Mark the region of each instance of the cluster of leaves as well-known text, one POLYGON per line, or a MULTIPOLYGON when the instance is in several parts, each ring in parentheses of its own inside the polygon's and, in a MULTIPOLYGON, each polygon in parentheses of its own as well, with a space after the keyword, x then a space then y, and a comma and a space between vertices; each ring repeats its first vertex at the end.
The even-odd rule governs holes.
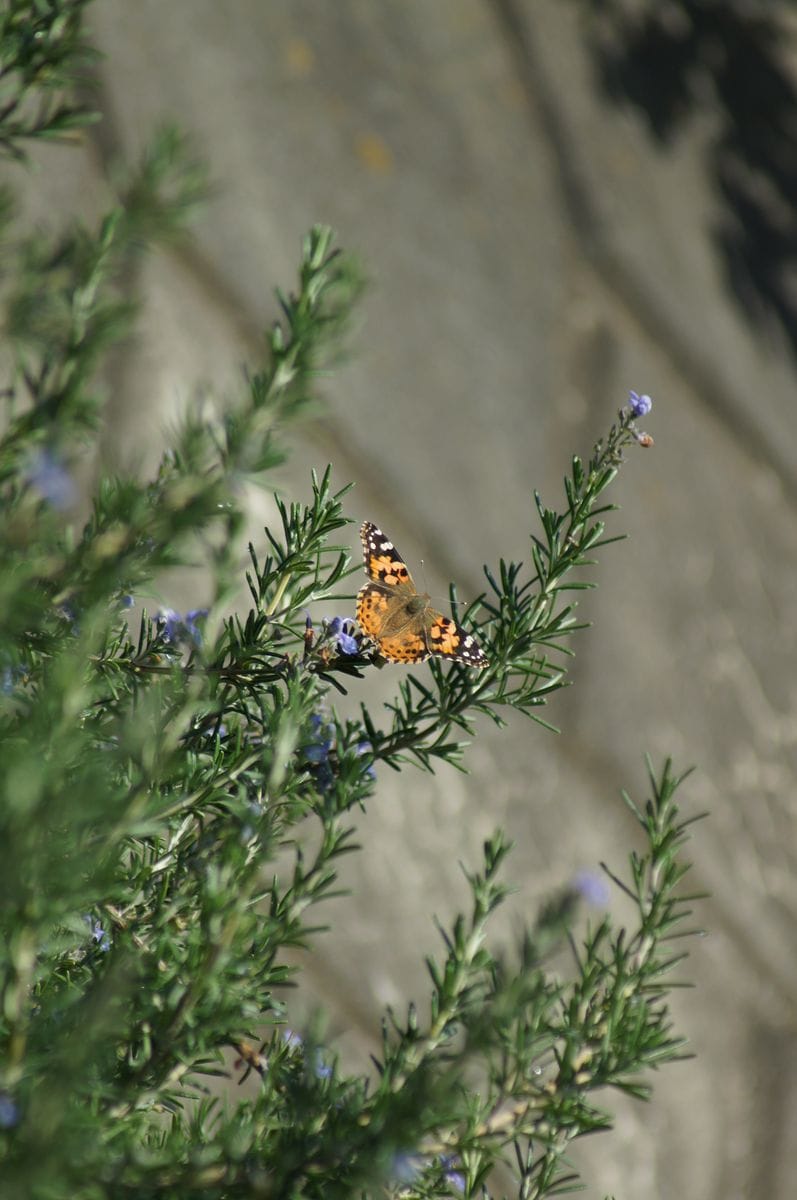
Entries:
POLYGON ((60 139, 96 120, 96 114, 86 106, 73 100, 74 84, 82 80, 94 54, 81 35, 81 19, 89 0, 40 0, 35 4, 28 0, 6 0, 0 13, 0 151, 11 157, 24 158, 26 144, 32 139, 60 139))
POLYGON ((508 894, 497 873, 511 846, 498 834, 484 846, 484 872, 467 876, 474 897, 471 918, 459 917, 450 933, 442 931, 447 953, 442 962, 428 961, 433 987, 430 1016, 424 1023, 412 1007, 404 1025, 391 1018, 385 1029, 379 1089, 393 1092, 420 1075, 419 1097, 433 1083, 435 1062, 446 1062, 446 1078, 459 1081, 458 1069, 480 1063, 485 1083, 478 1091, 435 1098, 433 1131, 424 1144, 425 1153, 438 1159, 426 1167, 425 1187, 417 1195, 435 1195, 435 1167, 456 1157, 467 1195, 479 1194, 509 1145, 514 1152, 521 1198, 559 1194, 578 1181, 565 1156, 572 1139, 610 1127, 610 1115, 595 1105, 593 1092, 611 1086, 643 1099, 650 1093, 639 1072, 683 1056, 683 1041, 672 1031, 663 978, 685 955, 673 953, 670 943, 689 934, 681 927, 696 896, 678 895, 678 885, 689 868, 677 860, 690 821, 681 821, 673 796, 683 780, 674 777, 668 762, 658 778, 648 763, 650 796, 642 809, 626 794, 624 799, 645 834, 649 848, 644 855, 632 854, 630 883, 611 876, 632 902, 637 916, 629 928, 614 932, 609 916, 590 929, 579 951, 571 940, 575 966, 571 976, 562 982, 544 968, 552 948, 570 926, 579 891, 567 888, 544 907, 534 928, 524 932, 513 956, 497 959, 486 946, 487 920, 508 894))
MULTIPOLYGON (((638 927, 615 934, 607 918, 588 934, 566 983, 545 968, 550 945, 568 929, 577 894, 563 892, 505 961, 487 949, 486 923, 507 892, 497 877, 509 846, 499 833, 485 847, 484 870, 469 877, 474 911, 446 933, 443 961, 429 964, 433 998, 428 1015, 411 1006, 404 1022, 388 1013, 377 1070, 348 1077, 312 1035, 286 1032, 285 987, 297 980, 284 951, 312 943, 314 906, 334 893, 338 858, 355 849, 353 814, 375 792, 380 765, 460 763, 461 741, 481 713, 501 724, 507 706, 532 715, 564 680, 561 659, 577 626, 567 592, 605 538, 603 495, 638 434, 629 405, 586 466, 574 459, 561 514, 537 504, 542 533, 532 539, 530 569, 506 562, 487 574, 489 593, 466 612, 491 660, 483 673, 432 662, 428 683, 414 673, 401 683, 384 728, 365 708, 357 720, 340 718, 328 699, 333 689, 354 688, 375 659, 372 649, 345 619, 314 625, 307 617, 322 600, 339 602, 350 556, 336 540, 348 519, 327 471, 313 480, 309 505, 279 503, 280 526, 265 530, 266 553, 251 548, 250 605, 230 615, 240 582, 241 480, 264 482, 281 455, 283 430, 311 404, 317 369, 338 347, 360 280, 323 227, 305 239, 296 294, 280 295, 281 316, 267 337, 263 364, 224 409, 189 411, 152 480, 122 474, 99 480, 88 520, 77 526, 70 467, 102 418, 94 379, 105 352, 128 328, 132 310, 119 285, 122 265, 146 241, 174 233, 201 191, 201 175, 179 136, 159 135, 100 226, 22 241, 6 294, 12 362, 0 454, 0 1178, 3 1196, 142 1197, 347 1196, 372 1189, 424 1197, 485 1188, 492 1169, 514 1151, 521 1196, 548 1196, 569 1181, 564 1155, 572 1139, 609 1123, 589 1097, 607 1084, 642 1094, 639 1071, 682 1053, 669 1024, 663 976, 674 964, 662 949, 689 911, 677 895, 685 829, 672 798, 678 782, 666 768, 638 816, 650 844, 625 887, 638 909, 638 927), (128 609, 164 568, 201 559, 208 575, 206 609, 141 615, 134 635, 128 609), (214 1075, 228 1075, 230 1055, 259 1083, 255 1097, 222 1107, 208 1089, 214 1075)), ((78 5, 12 5, 18 21, 60 9, 66 19, 78 5)))

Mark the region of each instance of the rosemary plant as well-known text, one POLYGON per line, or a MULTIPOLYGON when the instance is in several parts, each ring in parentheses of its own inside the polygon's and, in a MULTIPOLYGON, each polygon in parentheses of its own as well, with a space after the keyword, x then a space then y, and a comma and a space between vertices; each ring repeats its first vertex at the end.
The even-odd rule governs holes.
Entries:
MULTIPOLYGON (((552 1196, 576 1182, 566 1154, 575 1138, 611 1126, 596 1089, 648 1094, 647 1070, 683 1056, 683 1040, 672 1028, 666 999, 692 899, 681 892, 687 827, 673 798, 681 781, 668 765, 649 772, 649 795, 641 806, 626 798, 648 842, 624 878, 615 865, 606 874, 633 900, 636 917, 619 930, 606 915, 578 943, 571 929, 579 888, 544 900, 538 921, 511 947, 490 947, 489 918, 506 897, 509 844, 499 830, 483 847, 483 863, 468 875, 473 907, 443 930, 441 957, 429 962, 430 995, 384 1017, 381 1053, 354 1074, 343 1072, 332 1048, 286 1026, 285 988, 303 983, 285 950, 316 943, 313 908, 336 889, 338 859, 354 849, 360 806, 378 802, 381 772, 463 764, 464 738, 512 707, 539 722, 547 696, 562 685, 577 623, 570 593, 586 586, 582 571, 608 543, 606 494, 630 447, 651 439, 635 427, 650 401, 634 393, 588 462, 572 459, 561 511, 537 503, 528 563, 501 561, 486 571, 485 593, 462 613, 451 593, 452 615, 475 634, 489 661, 484 671, 434 658, 421 669, 396 668, 397 693, 384 715, 337 716, 334 692, 356 692, 376 653, 352 619, 345 490, 332 492, 329 469, 313 476, 306 502, 278 502, 279 521, 251 548, 248 572, 240 565, 241 480, 268 483, 292 423, 312 401, 316 372, 336 352, 359 287, 359 273, 322 227, 305 238, 295 293, 280 295, 281 317, 267 335, 264 359, 225 408, 187 413, 153 479, 120 473, 99 480, 86 521, 75 520, 74 460, 103 419, 96 370, 134 315, 117 282, 128 255, 177 229, 202 190, 202 175, 179 135, 160 133, 100 225, 18 238, 5 206, 6 333, 9 364, 0 460, 0 1194, 10 1199, 186 1198, 490 1195, 496 1167, 513 1171, 521 1198, 552 1196), (209 580, 206 609, 146 612, 139 599, 164 568, 202 560, 209 580), (570 973, 550 969, 551 947, 572 942, 570 973), (314 615, 330 599, 343 615, 329 622, 314 615), (249 600, 235 604, 245 574, 249 600)), ((19 159, 26 138, 56 135, 87 116, 58 91, 86 52, 78 31, 82 2, 13 0, 1 20, 5 108, 0 114, 2 146, 19 159)))

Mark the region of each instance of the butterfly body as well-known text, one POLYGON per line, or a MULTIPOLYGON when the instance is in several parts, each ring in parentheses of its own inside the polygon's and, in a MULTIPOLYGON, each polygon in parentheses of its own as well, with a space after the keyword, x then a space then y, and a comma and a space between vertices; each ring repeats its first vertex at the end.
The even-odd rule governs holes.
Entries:
POLYGON ((365 567, 369 580, 358 592, 356 613, 358 623, 365 634, 376 643, 379 654, 388 661, 407 664, 419 663, 435 655, 476 667, 486 667, 487 659, 475 639, 453 620, 434 609, 429 594, 419 593, 405 564, 395 547, 378 527, 370 522, 365 522, 360 529, 365 567))

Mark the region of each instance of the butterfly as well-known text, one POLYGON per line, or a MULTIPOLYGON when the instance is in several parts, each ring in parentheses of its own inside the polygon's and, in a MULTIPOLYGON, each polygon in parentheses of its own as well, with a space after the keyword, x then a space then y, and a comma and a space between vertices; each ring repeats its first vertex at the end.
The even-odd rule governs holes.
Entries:
POLYGON ((363 548, 365 569, 369 579, 357 595, 356 619, 363 632, 376 643, 379 654, 388 661, 407 664, 420 663, 435 655, 478 668, 487 667, 488 660, 476 640, 451 618, 445 616, 431 607, 429 594, 418 592, 406 566, 394 545, 376 525, 365 521, 360 531, 363 548))

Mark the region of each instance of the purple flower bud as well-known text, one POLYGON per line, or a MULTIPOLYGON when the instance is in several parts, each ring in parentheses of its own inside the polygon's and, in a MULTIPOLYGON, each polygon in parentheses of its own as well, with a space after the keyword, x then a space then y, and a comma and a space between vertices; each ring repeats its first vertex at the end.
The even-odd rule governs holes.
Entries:
POLYGON ((650 396, 646 394, 639 394, 632 390, 629 393, 629 405, 632 415, 637 418, 647 415, 651 410, 653 402, 650 396))

